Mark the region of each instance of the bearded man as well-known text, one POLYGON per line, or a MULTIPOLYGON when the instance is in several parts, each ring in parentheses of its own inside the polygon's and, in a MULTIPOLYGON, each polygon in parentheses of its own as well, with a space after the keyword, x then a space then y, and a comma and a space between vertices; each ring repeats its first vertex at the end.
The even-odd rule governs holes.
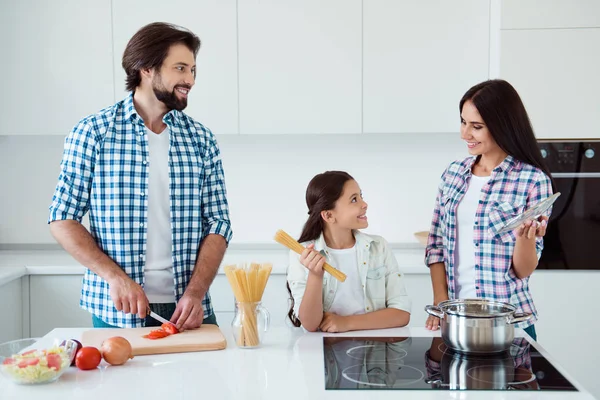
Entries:
POLYGON ((130 94, 123 100, 81 120, 66 137, 60 173, 50 209, 48 221, 52 235, 62 247, 86 268, 80 301, 81 307, 91 312, 94 327, 135 327, 161 325, 146 315, 150 310, 168 319, 181 330, 197 328, 204 323, 217 324, 208 292, 232 235, 222 162, 216 139, 209 129, 183 113, 196 76, 196 56, 200 47, 200 39, 187 29, 166 23, 152 23, 140 29, 130 40, 123 54, 122 65, 126 73, 126 87, 130 94), (89 212, 90 231, 81 224, 82 217, 89 212))

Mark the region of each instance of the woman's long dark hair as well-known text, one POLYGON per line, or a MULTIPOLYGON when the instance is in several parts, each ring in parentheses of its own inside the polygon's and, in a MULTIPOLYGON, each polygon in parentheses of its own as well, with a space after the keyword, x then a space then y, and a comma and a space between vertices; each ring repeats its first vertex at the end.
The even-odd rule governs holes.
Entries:
POLYGON ((481 116, 491 135, 502 150, 516 159, 540 169, 552 180, 550 172, 543 159, 534 134, 532 126, 524 105, 519 95, 512 85, 504 80, 497 79, 483 82, 472 87, 463 96, 459 104, 460 114, 466 101, 472 101, 481 116))
MULTIPOLYGON (((346 182, 355 178, 343 171, 327 171, 313 177, 309 183, 306 192, 306 201, 309 216, 303 227, 299 240, 300 243, 315 240, 320 236, 324 229, 324 223, 320 212, 335 209, 335 204, 342 194, 346 182)), ((297 327, 301 326, 300 320, 294 315, 293 311, 295 303, 288 283, 286 283, 291 302, 291 306, 288 315, 293 325, 297 327)))

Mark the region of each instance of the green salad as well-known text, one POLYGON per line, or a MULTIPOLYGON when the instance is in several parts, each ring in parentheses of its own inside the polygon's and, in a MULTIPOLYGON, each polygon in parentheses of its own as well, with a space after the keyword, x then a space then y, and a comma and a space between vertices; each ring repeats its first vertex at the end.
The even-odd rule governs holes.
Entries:
POLYGON ((64 347, 54 347, 46 350, 31 350, 5 358, 0 366, 1 371, 18 383, 30 384, 51 382, 60 376, 64 371, 64 369, 69 367, 71 362, 69 354, 64 347))

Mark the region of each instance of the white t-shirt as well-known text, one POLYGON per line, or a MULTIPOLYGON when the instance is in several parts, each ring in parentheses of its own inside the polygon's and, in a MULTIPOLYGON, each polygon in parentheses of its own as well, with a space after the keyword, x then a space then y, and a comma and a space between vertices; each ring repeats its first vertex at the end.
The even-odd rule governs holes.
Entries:
POLYGON ((457 209, 457 236, 456 240, 457 244, 455 275, 456 279, 456 292, 457 298, 462 299, 477 298, 476 287, 475 255, 476 249, 473 232, 474 232, 475 215, 483 186, 489 181, 489 176, 483 177, 472 175, 467 191, 464 196, 457 209))
POLYGON ((162 133, 158 134, 146 129, 148 138, 149 152, 148 214, 147 227, 146 261, 144 269, 145 277, 145 293, 151 303, 175 303, 172 251, 172 243, 170 213, 169 164, 170 131, 167 127, 162 133))
POLYGON ((358 268, 356 245, 349 249, 335 249, 327 248, 327 252, 331 259, 332 265, 346 274, 347 278, 343 284, 338 285, 332 305, 328 311, 341 316, 345 316, 361 314, 365 314, 365 302, 364 293, 360 279, 358 268))

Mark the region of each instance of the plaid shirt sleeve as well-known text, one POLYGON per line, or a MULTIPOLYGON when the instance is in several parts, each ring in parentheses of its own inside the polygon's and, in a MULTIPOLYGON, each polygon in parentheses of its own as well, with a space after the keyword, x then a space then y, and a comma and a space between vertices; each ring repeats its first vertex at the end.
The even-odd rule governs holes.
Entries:
POLYGON ((211 134, 211 139, 207 148, 204 160, 205 172, 205 176, 202 188, 202 204, 201 208, 204 231, 203 236, 205 237, 210 234, 217 234, 223 236, 228 244, 232 237, 232 231, 230 222, 224 174, 219 148, 217 142, 211 134))
POLYGON ((91 125, 85 121, 81 121, 70 133, 65 139, 63 157, 60 166, 60 172, 57 185, 53 196, 52 203, 49 208, 50 212, 48 222, 72 219, 80 222, 89 208, 90 191, 96 155, 96 149, 97 139, 94 134, 91 125))
POLYGON ((445 184, 445 179, 446 171, 442 176, 435 202, 434 210, 426 248, 425 263, 428 267, 435 263, 444 262, 443 240, 444 234, 444 227, 440 220, 442 201, 442 195, 445 184))
MULTIPOLYGON (((533 206, 537 203, 551 196, 553 192, 551 182, 548 176, 544 173, 540 171, 539 177, 536 181, 530 194, 528 197, 526 207, 528 209, 533 206)), ((537 259, 539 260, 541 256, 544 245, 543 244, 543 237, 536 237, 536 247, 537 259)), ((550 217, 552 210, 552 206, 543 214, 548 217, 550 217)))

